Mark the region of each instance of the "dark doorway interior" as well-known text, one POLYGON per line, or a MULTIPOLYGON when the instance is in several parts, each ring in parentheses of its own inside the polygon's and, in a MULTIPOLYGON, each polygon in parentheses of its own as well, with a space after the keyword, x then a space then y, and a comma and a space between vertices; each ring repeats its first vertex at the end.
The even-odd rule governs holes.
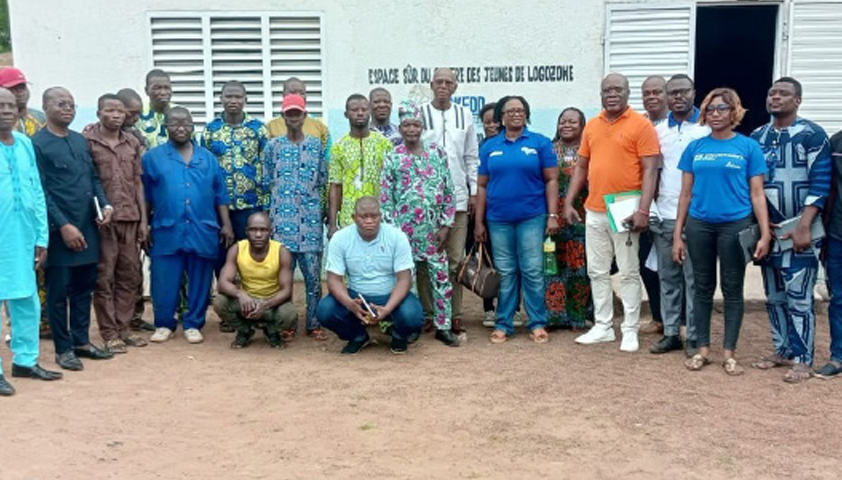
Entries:
POLYGON ((737 91, 748 113, 737 131, 745 134, 768 121, 765 105, 766 92, 773 81, 778 5, 757 5, 753 6, 717 6, 697 7, 695 77, 698 103, 712 89, 723 86, 731 87, 737 91))

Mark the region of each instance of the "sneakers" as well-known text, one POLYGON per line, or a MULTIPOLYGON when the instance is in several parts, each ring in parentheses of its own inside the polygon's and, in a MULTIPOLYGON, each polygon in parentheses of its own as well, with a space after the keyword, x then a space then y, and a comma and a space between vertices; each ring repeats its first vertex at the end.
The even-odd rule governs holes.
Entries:
POLYGON ((254 334, 254 330, 241 330, 236 332, 237 333, 234 341, 230 344, 230 348, 237 349, 241 349, 246 347, 250 344, 252 337, 254 334))
POLYGON ((514 315, 513 322, 513 326, 516 327, 522 327, 524 324, 524 317, 521 311, 516 311, 514 315))
POLYGON ((579 336, 575 339, 575 342, 581 344, 586 345, 607 342, 611 342, 615 341, 615 334, 613 328, 605 328, 604 326, 596 325, 586 333, 579 336))
POLYGON ((184 330, 184 335, 188 343, 195 344, 202 343, 204 339, 202 334, 199 330, 194 328, 184 330))
POLYGON ((487 328, 492 328, 495 326, 496 322, 496 314, 494 310, 485 312, 485 317, 482 323, 483 326, 487 328))
POLYGON ((161 328, 156 328, 155 333, 151 336, 149 340, 156 343, 161 343, 166 341, 173 337, 174 333, 173 331, 169 329, 164 327, 159 327, 161 328))
POLYGON ((637 332, 624 332, 621 343, 620 350, 624 352, 634 352, 638 351, 639 347, 638 335, 637 332))
POLYGON ((367 335, 363 340, 352 340, 348 342, 341 352, 341 354, 346 355, 355 355, 357 354, 371 343, 371 338, 367 335))
POLYGON ((398 339, 393 337, 390 347, 391 352, 396 355, 402 355, 407 353, 408 347, 408 342, 403 339, 398 339))
POLYGON ((842 365, 837 364, 834 360, 826 364, 820 368, 816 369, 814 373, 817 378, 825 379, 829 379, 838 376, 842 371, 842 365))

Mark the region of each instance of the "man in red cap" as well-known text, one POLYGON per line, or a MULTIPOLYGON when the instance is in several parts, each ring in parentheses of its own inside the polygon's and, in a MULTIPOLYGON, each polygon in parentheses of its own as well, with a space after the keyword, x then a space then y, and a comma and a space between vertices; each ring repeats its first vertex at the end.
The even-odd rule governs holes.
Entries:
POLYGON ((0 68, 0 87, 6 88, 13 93, 17 101, 18 115, 19 119, 14 130, 31 137, 46 125, 46 119, 45 115, 42 111, 27 107, 30 96, 27 80, 23 72, 16 68, 12 67, 0 68))
MULTIPOLYGON (((304 96, 291 94, 284 97, 282 105, 282 114, 285 124, 286 133, 269 141, 264 153, 265 178, 268 182, 267 193, 270 199, 269 212, 272 222, 272 238, 282 242, 292 255, 292 271, 298 264, 305 281, 307 312, 306 327, 308 335, 315 340, 323 340, 327 338, 316 317, 316 309, 321 296, 320 274, 322 261, 324 226, 326 219, 326 193, 328 177, 326 151, 320 138, 305 133, 307 114, 304 96)), ((283 333, 286 341, 291 340, 295 329, 283 333)))

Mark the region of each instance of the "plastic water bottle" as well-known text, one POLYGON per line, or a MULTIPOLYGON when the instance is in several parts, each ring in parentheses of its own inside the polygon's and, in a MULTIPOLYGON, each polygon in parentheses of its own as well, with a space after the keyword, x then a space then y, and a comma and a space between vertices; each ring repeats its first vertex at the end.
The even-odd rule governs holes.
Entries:
POLYGON ((553 276, 558 274, 558 268, 555 254, 556 250, 555 242, 548 236, 543 244, 543 273, 548 276, 553 276))

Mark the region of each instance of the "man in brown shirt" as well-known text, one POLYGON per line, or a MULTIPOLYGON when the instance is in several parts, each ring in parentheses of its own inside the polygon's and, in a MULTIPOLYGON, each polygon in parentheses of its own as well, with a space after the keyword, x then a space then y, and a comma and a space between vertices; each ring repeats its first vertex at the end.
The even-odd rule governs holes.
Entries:
POLYGON ((128 346, 142 347, 148 343, 143 338, 130 332, 129 327, 133 316, 138 286, 141 281, 139 244, 145 242, 148 230, 145 199, 141 179, 141 159, 144 149, 136 137, 121 130, 126 116, 125 106, 118 95, 107 94, 100 97, 98 103, 98 123, 89 126, 83 133, 89 144, 93 160, 102 182, 107 197, 114 210, 111 223, 101 229, 100 257, 98 265, 96 289, 94 295, 94 308, 101 335, 106 344, 106 348, 113 353, 125 353, 128 346))

